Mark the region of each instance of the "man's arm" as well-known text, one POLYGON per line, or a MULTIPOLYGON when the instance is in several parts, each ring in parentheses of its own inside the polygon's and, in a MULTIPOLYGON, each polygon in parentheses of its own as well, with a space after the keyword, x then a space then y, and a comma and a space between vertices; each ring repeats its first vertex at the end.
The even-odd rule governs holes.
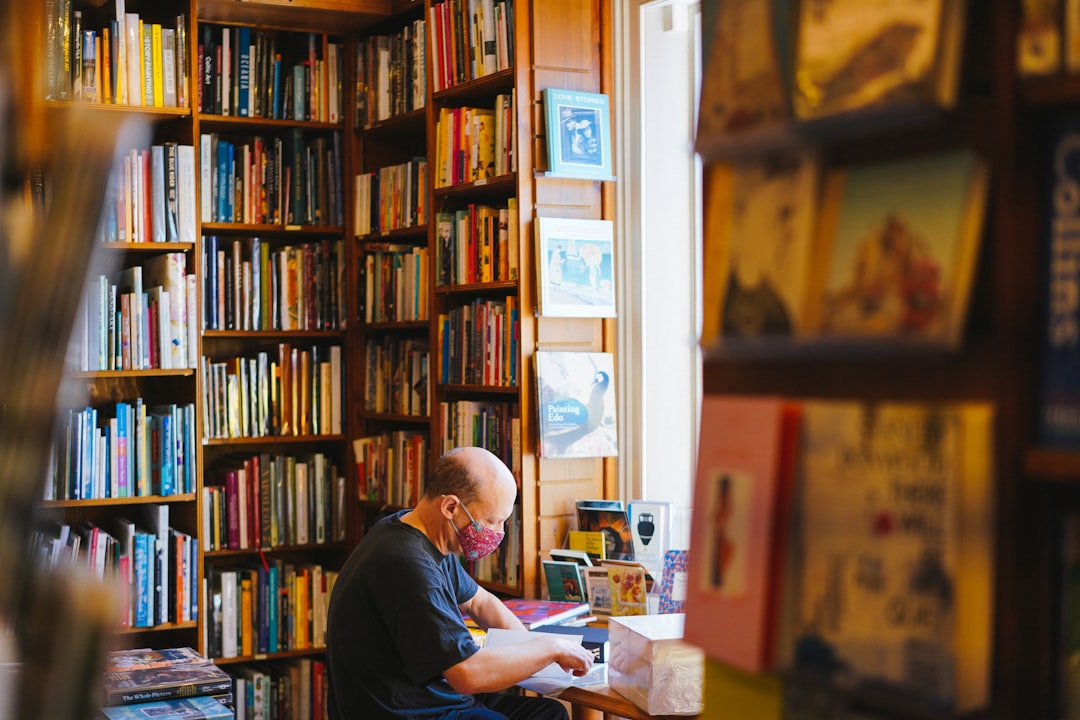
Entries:
POLYGON ((536 640, 495 648, 482 648, 469 657, 446 670, 443 675, 454 690, 465 695, 499 691, 510 687, 554 662, 564 669, 580 676, 588 672, 592 665, 592 654, 579 643, 554 634, 538 633, 536 640))
POLYGON ((483 629, 500 628, 514 630, 522 630, 526 629, 520 621, 505 605, 500 599, 482 587, 478 587, 477 592, 467 601, 460 606, 461 610, 467 614, 483 629))

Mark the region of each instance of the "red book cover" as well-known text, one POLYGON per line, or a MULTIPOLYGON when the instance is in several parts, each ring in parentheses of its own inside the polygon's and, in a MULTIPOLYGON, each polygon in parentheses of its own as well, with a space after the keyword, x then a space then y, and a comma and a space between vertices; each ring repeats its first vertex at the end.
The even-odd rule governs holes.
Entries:
POLYGON ((528 630, 545 625, 561 624, 575 617, 587 614, 589 610, 589 603, 581 602, 512 598, 504 601, 505 605, 515 614, 528 630))
POLYGON ((239 476, 235 470, 224 471, 227 519, 227 548, 240 548, 239 535, 239 476))
POLYGON ((774 397, 709 396, 704 399, 701 411, 699 451, 695 485, 688 572, 685 640, 702 648, 710 658, 753 672, 770 671, 774 663, 780 612, 787 508, 790 494, 797 414, 796 407, 774 397))

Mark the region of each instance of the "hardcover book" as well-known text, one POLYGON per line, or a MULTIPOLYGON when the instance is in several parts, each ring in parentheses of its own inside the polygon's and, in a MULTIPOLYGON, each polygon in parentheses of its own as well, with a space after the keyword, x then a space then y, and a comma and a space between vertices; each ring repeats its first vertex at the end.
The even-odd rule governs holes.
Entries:
POLYGON ((231 719, 235 717, 233 711, 213 697, 202 696, 127 705, 103 707, 99 715, 106 720, 145 720, 149 719, 162 720, 208 720, 231 719))
POLYGON ((589 554, 596 558, 619 560, 635 560, 633 539, 628 516, 620 501, 588 500, 579 500, 575 503, 579 530, 569 532, 602 533, 604 541, 604 550, 601 556, 589 554))
POLYGON ((205 663, 210 661, 205 657, 190 647, 175 647, 158 649, 142 648, 111 651, 106 655, 105 664, 105 672, 117 672, 149 669, 172 666, 188 663, 205 663))
POLYGON ((606 561, 603 566, 607 568, 611 616, 648 615, 648 598, 650 576, 644 566, 639 563, 612 561, 606 561))
POLYGON ((988 191, 987 165, 978 155, 965 149, 877 164, 847 167, 829 172, 825 185, 808 315, 809 330, 820 338, 839 340, 871 340, 957 349, 962 341, 981 239, 988 191))
POLYGON ((686 640, 702 648, 709 657, 754 673, 774 669, 782 610, 785 532, 789 525, 786 509, 791 483, 791 461, 795 427, 794 411, 779 397, 707 396, 702 402, 692 521, 686 604, 686 640))
POLYGON ((107 705, 120 705, 203 695, 217 694, 231 689, 231 677, 213 663, 208 662, 188 662, 149 668, 137 668, 107 672, 104 676, 105 700, 107 705))
POLYGON ((582 637, 582 645, 593 654, 593 663, 607 663, 609 655, 610 647, 608 627, 597 627, 588 625, 580 626, 547 625, 536 629, 535 632, 542 632, 565 635, 578 636, 582 637))
POLYGON ((588 352, 537 351, 535 355, 539 404, 539 447, 541 458, 570 458, 618 456, 614 383, 614 358, 611 353, 588 352))
POLYGON ((548 589, 548 595, 551 600, 582 602, 586 601, 586 592, 583 578, 581 573, 582 567, 575 562, 550 560, 544 559, 542 563, 544 574, 548 589))
POLYGON ((508 609, 530 630, 547 625, 561 624, 589 612, 589 604, 585 602, 511 598, 504 601, 508 609))
POLYGON ((587 567, 583 571, 589 605, 591 614, 602 617, 612 615, 612 606, 608 572, 608 568, 603 566, 587 567))
POLYGON ((586 554, 591 560, 600 560, 606 558, 606 542, 604 533, 598 531, 570 530, 568 533, 568 544, 571 550, 582 552, 586 554))
POLYGON ((543 91, 546 143, 549 176, 598 180, 613 180, 610 129, 611 125, 608 95, 576 90, 548 88, 543 91))
POLYGON ((965 0, 832 0, 826 3, 801 2, 795 53, 794 104, 795 114, 802 120, 858 119, 864 123, 871 119, 897 124, 907 117, 953 107, 957 101, 964 23, 965 0))
POLYGON ((793 0, 736 0, 714 3, 711 19, 704 19, 703 39, 705 47, 695 148, 703 157, 710 159, 735 156, 788 144, 794 140, 790 74, 795 8, 793 0))
POLYGON ((688 550, 669 550, 664 554, 663 567, 659 592, 658 612, 662 614, 685 612, 685 607, 688 573, 688 550))
POLYGON ((1039 441, 1047 445, 1062 447, 1080 447, 1080 303, 1073 300, 1080 291, 1080 251, 1072 240, 1074 234, 1068 230, 1080 219, 1080 210, 1075 204, 1058 202, 1056 198, 1080 181, 1080 155, 1072 150, 1080 140, 1080 114, 1060 116, 1051 127, 1041 163, 1047 187, 1042 193, 1040 223, 1043 297, 1042 301, 1043 325, 1040 333, 1041 351, 1041 372, 1037 387, 1037 431, 1039 441))
POLYGON ((613 257, 613 222, 608 220, 538 217, 534 223, 537 241, 537 259, 539 315, 551 317, 612 317, 616 316, 613 257))
POLYGON ((938 708, 960 714, 977 709, 989 700, 993 629, 993 409, 983 404, 821 402, 803 404, 796 473, 798 490, 794 508, 795 606, 792 649, 796 668, 863 684, 891 687, 938 708))
POLYGON ((708 187, 707 231, 704 252, 704 296, 702 342, 705 347, 724 345, 749 348, 776 339, 787 341, 805 335, 820 181, 820 162, 814 151, 780 153, 757 161, 737 163, 711 170, 708 187))

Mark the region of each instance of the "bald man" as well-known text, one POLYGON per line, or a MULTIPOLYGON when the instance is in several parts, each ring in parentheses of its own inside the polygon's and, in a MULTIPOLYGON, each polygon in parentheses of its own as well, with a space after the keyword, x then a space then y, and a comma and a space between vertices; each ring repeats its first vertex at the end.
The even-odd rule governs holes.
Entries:
POLYGON ((579 676, 591 668, 592 656, 579 644, 556 635, 546 635, 533 642, 498 648, 477 648, 461 617, 464 611, 483 628, 525 629, 498 598, 477 584, 464 570, 456 554, 473 560, 491 553, 502 540, 504 524, 514 508, 516 485, 512 473, 495 455, 479 447, 464 447, 447 452, 431 466, 425 492, 416 507, 382 519, 372 527, 344 565, 333 590, 328 614, 327 647, 330 720, 377 720, 399 718, 454 720, 566 720, 565 708, 555 700, 498 693, 554 662, 579 676))

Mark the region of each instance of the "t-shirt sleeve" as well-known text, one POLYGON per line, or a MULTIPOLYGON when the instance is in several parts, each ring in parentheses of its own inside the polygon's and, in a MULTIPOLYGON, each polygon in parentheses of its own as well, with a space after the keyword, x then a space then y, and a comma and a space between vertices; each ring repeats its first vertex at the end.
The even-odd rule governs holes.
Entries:
POLYGON ((475 580, 466 572, 462 564, 456 560, 452 563, 454 568, 453 581, 456 589, 457 603, 461 605, 469 601, 476 593, 479 587, 475 580))

